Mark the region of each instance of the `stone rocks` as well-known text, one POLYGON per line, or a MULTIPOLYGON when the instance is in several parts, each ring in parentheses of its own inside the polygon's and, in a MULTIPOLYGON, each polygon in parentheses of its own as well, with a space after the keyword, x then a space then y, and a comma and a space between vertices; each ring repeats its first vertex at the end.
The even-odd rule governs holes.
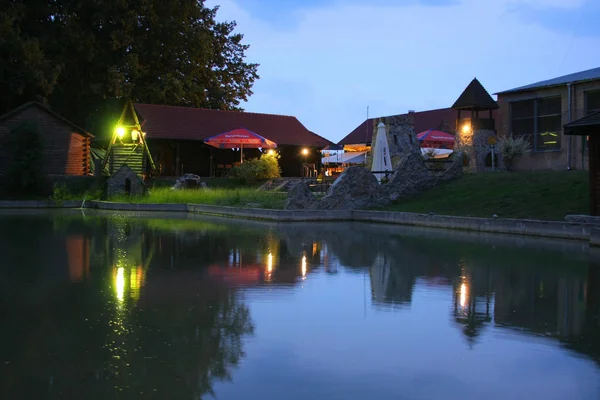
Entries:
POLYGON ((413 153, 408 153, 403 157, 395 168, 389 183, 381 187, 380 205, 385 205, 402 198, 414 195, 431 188, 436 185, 437 179, 429 173, 421 156, 413 153))
POLYGON ((136 196, 144 194, 145 189, 145 185, 143 181, 128 165, 124 164, 107 180, 107 194, 108 198, 118 195, 123 195, 136 196))
POLYGON ((304 209, 308 209, 313 207, 318 201, 310 190, 305 182, 302 181, 297 183, 290 189, 288 193, 288 197, 284 205, 284 209, 293 210, 304 209))
POLYGON ((172 188, 173 190, 190 189, 197 189, 199 188, 206 189, 207 187, 206 183, 201 180, 200 176, 193 174, 185 174, 177 179, 175 184, 172 188))
POLYGON ((323 209, 343 209, 347 210, 373 207, 378 205, 378 194, 380 186, 375 177, 370 171, 362 167, 354 166, 348 168, 340 175, 329 189, 327 195, 322 198, 314 208, 323 209))
POLYGON ((449 159, 451 163, 449 167, 446 170, 439 178, 440 181, 447 181, 455 179, 463 175, 463 157, 464 155, 462 151, 456 151, 450 155, 449 159))
POLYGON ((393 172, 389 183, 380 185, 372 172, 365 168, 356 166, 347 168, 337 179, 329 189, 327 195, 320 200, 316 199, 304 182, 300 182, 290 191, 284 209, 333 209, 348 210, 372 208, 387 205, 399 199, 415 195, 432 188, 440 181, 450 180, 462 175, 462 153, 458 152, 453 157, 450 167, 443 173, 439 179, 428 170, 420 154, 407 152, 399 161, 393 172))

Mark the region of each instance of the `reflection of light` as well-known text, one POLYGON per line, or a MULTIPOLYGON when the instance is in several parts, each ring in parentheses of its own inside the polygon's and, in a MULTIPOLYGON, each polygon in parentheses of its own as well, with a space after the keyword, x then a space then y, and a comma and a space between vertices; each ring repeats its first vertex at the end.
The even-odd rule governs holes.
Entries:
POLYGON ((307 262, 306 255, 303 255, 302 260, 301 269, 302 267, 302 279, 305 279, 307 271, 307 262))
POLYGON ((124 268, 122 267, 117 268, 117 272, 115 280, 115 284, 116 296, 119 302, 122 302, 124 298, 125 281, 124 272, 124 268))
POLYGON ((313 242, 312 254, 314 258, 315 254, 316 256, 317 250, 317 243, 315 242, 313 242))
POLYGON ((468 289, 466 284, 464 283, 462 283, 460 289, 460 306, 464 308, 467 302, 468 289))
POLYGON ((271 273, 273 268, 273 257, 271 253, 269 253, 267 259, 267 269, 269 273, 271 273))

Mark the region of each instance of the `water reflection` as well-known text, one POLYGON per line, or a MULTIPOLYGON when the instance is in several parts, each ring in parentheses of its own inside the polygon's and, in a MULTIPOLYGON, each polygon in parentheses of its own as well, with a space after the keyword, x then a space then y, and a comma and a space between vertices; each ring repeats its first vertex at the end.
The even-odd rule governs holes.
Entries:
MULTIPOLYGON (((483 338, 491 339, 495 335, 541 336, 574 354, 580 354, 600 364, 600 264, 575 243, 553 242, 515 238, 473 236, 365 225, 262 224, 209 218, 172 219, 111 217, 90 213, 84 221, 79 215, 0 217, 0 250, 9 264, 20 268, 1 268, 2 310, 7 325, 0 335, 4 345, 0 392, 4 398, 108 398, 120 393, 127 397, 196 398, 213 393, 216 382, 235 379, 234 373, 245 355, 245 341, 256 329, 250 312, 253 295, 277 301, 272 290, 291 298, 300 286, 314 285, 310 314, 315 317, 326 303, 353 304, 353 298, 333 286, 323 286, 319 278, 328 277, 334 282, 367 275, 371 307, 376 319, 382 310, 393 311, 384 315, 400 318, 418 312, 420 320, 445 319, 449 329, 460 334, 464 351, 476 352, 483 338), (423 304, 431 300, 446 307, 442 317, 424 311, 423 304), (38 246, 38 253, 26 250, 30 244, 38 246)), ((316 323, 309 316, 301 317, 308 328, 316 323)), ((431 337, 451 333, 431 331, 431 337)))

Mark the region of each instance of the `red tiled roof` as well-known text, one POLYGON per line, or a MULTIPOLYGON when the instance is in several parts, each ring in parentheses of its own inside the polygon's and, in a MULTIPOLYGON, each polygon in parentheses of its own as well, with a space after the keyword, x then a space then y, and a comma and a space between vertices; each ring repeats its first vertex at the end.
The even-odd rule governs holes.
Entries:
MULTIPOLYGON (((457 111, 451 108, 444 108, 413 113, 414 123, 414 132, 420 132, 432 129, 445 130, 454 131, 455 123, 457 116, 457 111)), ((365 143, 370 143, 373 135, 373 121, 380 118, 373 118, 362 123, 349 134, 341 140, 338 144, 343 145, 365 143)))
POLYGON ((245 128, 275 142, 279 145, 291 145, 324 147, 333 143, 328 140, 310 131, 298 121, 296 117, 290 116, 232 111, 213 110, 187 107, 144 104, 134 104, 136 111, 143 122, 144 129, 147 133, 149 139, 200 140, 238 128, 245 128))

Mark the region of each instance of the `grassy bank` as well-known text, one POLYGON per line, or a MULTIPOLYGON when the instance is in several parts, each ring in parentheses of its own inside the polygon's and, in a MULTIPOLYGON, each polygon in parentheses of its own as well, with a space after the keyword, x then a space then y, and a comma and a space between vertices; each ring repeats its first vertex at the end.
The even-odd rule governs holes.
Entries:
POLYGON ((446 183, 419 196, 402 200, 385 208, 386 210, 449 215, 460 216, 489 217, 495 214, 502 218, 527 218, 547 220, 563 220, 566 214, 587 214, 589 210, 589 196, 588 175, 587 171, 537 171, 535 172, 506 172, 467 174, 458 180, 446 183))
POLYGON ((153 188, 148 191, 147 195, 139 197, 130 198, 125 196, 121 197, 114 197, 109 200, 114 201, 128 202, 150 204, 178 204, 182 203, 191 204, 202 204, 228 206, 278 209, 282 209, 286 198, 286 193, 277 192, 261 191, 251 188, 224 189, 218 188, 207 190, 172 190, 169 188, 153 188))

